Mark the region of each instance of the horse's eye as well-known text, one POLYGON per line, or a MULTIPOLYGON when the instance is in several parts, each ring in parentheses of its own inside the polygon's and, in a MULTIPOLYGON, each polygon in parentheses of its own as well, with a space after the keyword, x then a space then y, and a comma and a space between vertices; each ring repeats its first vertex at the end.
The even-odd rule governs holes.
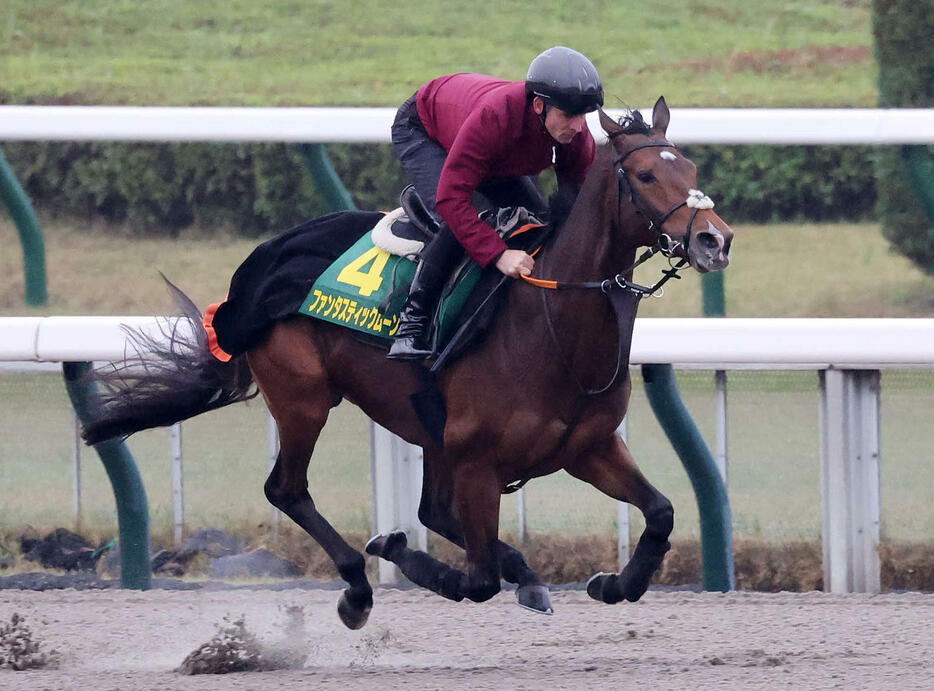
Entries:
POLYGON ((650 183, 655 181, 656 179, 654 175, 651 171, 642 171, 637 174, 638 180, 643 183, 650 183))

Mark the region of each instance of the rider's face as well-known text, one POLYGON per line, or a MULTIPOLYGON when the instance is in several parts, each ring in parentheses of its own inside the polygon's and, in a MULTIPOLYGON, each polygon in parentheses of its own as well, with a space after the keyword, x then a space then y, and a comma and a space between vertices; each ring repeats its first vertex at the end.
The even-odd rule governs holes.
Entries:
POLYGON ((533 107, 536 113, 540 115, 544 110, 545 114, 545 128, 554 140, 561 144, 567 144, 587 126, 585 114, 571 115, 552 105, 545 110, 544 103, 537 96, 533 101, 533 107))

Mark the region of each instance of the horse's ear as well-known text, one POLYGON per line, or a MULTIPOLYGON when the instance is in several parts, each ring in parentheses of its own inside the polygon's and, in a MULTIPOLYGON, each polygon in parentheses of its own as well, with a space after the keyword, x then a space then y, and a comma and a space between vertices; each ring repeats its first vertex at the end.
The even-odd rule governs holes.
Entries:
POLYGON ((599 117, 601 126, 606 133, 611 136, 623 128, 617 123, 600 108, 599 111, 599 117))
POLYGON ((666 102, 664 96, 660 96, 653 108, 652 121, 652 129, 665 135, 670 121, 670 112, 666 102))

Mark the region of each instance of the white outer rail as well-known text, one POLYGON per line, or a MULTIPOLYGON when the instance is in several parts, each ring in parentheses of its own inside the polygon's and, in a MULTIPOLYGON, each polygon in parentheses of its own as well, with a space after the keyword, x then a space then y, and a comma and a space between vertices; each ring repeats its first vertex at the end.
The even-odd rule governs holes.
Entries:
POLYGON ((135 316, 120 317, 99 316, 54 316, 50 317, 10 317, 0 318, 0 361, 40 362, 91 361, 118 361, 134 353, 133 344, 127 339, 124 327, 140 328, 156 337, 166 322, 153 317, 135 316))
MULTIPOLYGON (((739 369, 768 367, 871 369, 907 366, 934 367, 934 319, 867 319, 639 318, 635 323, 630 364, 665 364, 712 369, 739 369)), ((50 317, 0 317, 0 361, 108 361, 122 359, 131 349, 121 325, 145 328, 151 335, 160 333, 159 320, 151 316, 54 316, 50 317)))
MULTIPOLYGON (((396 108, 347 107, 337 108, 57 106, 12 106, 0 106, 0 141, 22 140, 219 141, 263 141, 321 143, 343 142, 348 143, 388 142, 396 108)), ((813 109, 673 108, 668 137, 677 144, 934 144, 934 109, 813 109)), ((587 118, 594 137, 604 137, 596 113, 587 118)), ((611 109, 606 112, 617 119, 624 111, 611 109)), ((652 108, 641 109, 647 117, 652 108)))
POLYGON ((896 319, 794 318, 778 319, 756 318, 707 318, 697 319, 659 318, 655 319, 637 319, 633 339, 632 364, 667 363, 684 366, 706 366, 710 369, 741 369, 756 366, 778 365, 814 369, 838 368, 867 369, 896 366, 934 366, 934 319, 896 319))

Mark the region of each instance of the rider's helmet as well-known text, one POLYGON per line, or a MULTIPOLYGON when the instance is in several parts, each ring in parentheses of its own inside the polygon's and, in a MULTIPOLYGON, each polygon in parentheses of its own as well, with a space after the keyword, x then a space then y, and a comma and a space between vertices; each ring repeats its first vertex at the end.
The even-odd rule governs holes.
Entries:
POLYGON ((531 62, 526 79, 526 93, 532 96, 539 96, 548 104, 553 105, 572 116, 593 111, 603 105, 603 87, 598 73, 592 62, 584 55, 572 49, 562 46, 557 46, 542 52, 531 62))

